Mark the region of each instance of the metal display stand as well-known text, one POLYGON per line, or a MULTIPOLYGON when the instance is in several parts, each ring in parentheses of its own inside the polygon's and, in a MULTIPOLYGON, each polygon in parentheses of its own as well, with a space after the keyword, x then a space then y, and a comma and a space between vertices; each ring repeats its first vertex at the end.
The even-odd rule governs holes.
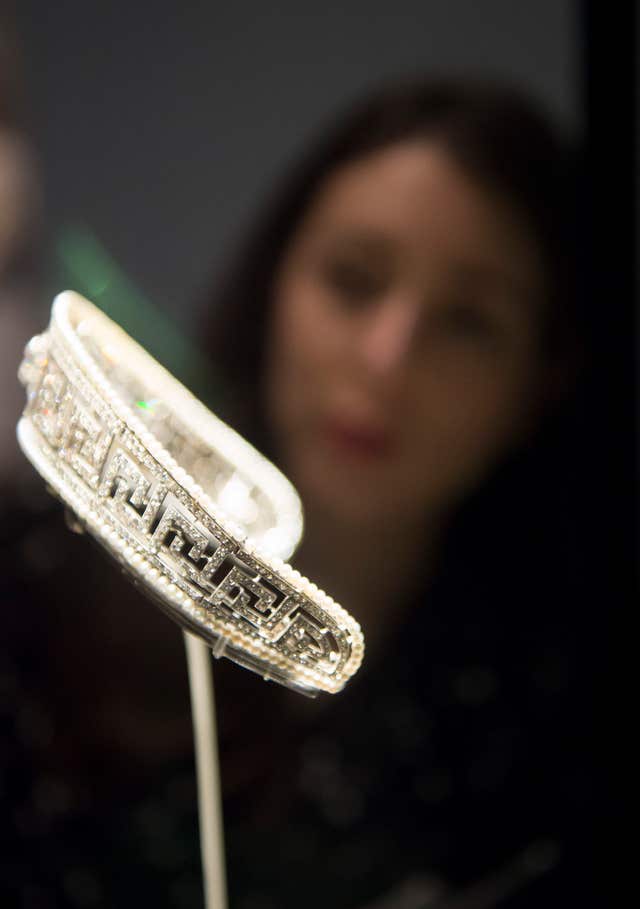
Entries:
POLYGON ((198 638, 184 630, 190 692, 195 750, 201 851, 205 900, 206 909, 227 909, 227 897, 223 826, 214 691, 210 649, 198 638))

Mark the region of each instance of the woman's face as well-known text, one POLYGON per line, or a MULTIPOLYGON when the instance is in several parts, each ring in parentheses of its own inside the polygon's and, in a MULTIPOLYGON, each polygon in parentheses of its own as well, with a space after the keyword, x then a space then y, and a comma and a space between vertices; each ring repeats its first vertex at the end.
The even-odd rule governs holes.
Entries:
POLYGON ((267 412, 283 466, 306 503, 355 526, 382 519, 390 529, 442 513, 479 480, 526 431, 533 415, 539 371, 538 337, 544 296, 542 269, 534 242, 507 202, 466 175, 447 152, 436 143, 409 141, 385 148, 335 171, 320 188, 283 257, 273 285, 264 388, 267 412))

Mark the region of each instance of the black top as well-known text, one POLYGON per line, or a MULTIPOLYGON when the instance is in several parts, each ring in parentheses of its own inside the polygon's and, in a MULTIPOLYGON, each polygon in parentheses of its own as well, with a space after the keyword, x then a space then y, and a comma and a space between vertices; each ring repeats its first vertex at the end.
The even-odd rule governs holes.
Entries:
MULTIPOLYGON (((597 905, 595 838, 606 789, 593 749, 593 644, 581 571, 573 570, 562 551, 539 572, 531 571, 530 540, 505 533, 493 539, 494 560, 487 560, 487 546, 477 547, 463 562, 455 545, 401 627, 377 657, 369 657, 343 693, 314 703, 224 661, 215 665, 221 749, 230 904, 233 909, 294 909, 331 906, 335 909, 505 906, 511 908, 597 905)), ((2 600, 6 633, 1 705, 3 829, 0 901, 6 907, 202 907, 195 779, 191 753, 160 764, 123 758, 116 745, 88 763, 49 759, 60 703, 56 683, 65 653, 53 652, 57 617, 110 585, 135 618, 138 610, 154 611, 93 547, 65 530, 59 505, 44 505, 37 496, 37 508, 18 507, 3 524, 2 600), (34 570, 33 549, 49 554, 49 564, 34 570)), ((74 731, 79 750, 98 709, 89 694, 74 731)), ((70 668, 78 687, 109 685, 109 678, 92 678, 92 665, 70 668)), ((123 662, 113 672, 128 673, 123 662)))

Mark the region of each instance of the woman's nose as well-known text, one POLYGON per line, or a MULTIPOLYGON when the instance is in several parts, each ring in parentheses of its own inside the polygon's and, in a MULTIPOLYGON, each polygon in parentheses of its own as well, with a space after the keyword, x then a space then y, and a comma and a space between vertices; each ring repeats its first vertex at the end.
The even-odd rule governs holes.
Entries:
POLYGON ((412 352, 420 312, 419 307, 404 299, 396 298, 382 303, 371 312, 362 328, 362 333, 359 339, 359 353, 363 364, 371 375, 387 379, 396 373, 401 372, 412 352))

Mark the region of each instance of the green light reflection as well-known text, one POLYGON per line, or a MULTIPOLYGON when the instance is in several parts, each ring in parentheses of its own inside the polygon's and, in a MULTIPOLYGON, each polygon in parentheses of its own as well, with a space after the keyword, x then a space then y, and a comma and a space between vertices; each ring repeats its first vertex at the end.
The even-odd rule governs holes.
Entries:
MULTIPOLYGON (((197 346, 181 332, 174 322, 144 296, 87 225, 67 223, 59 232, 56 244, 56 255, 62 270, 61 278, 64 288, 72 289, 86 296, 134 338, 174 375, 200 397, 215 400, 222 391, 221 384, 214 376, 211 363, 197 346)), ((140 407, 146 402, 137 402, 140 407)))

